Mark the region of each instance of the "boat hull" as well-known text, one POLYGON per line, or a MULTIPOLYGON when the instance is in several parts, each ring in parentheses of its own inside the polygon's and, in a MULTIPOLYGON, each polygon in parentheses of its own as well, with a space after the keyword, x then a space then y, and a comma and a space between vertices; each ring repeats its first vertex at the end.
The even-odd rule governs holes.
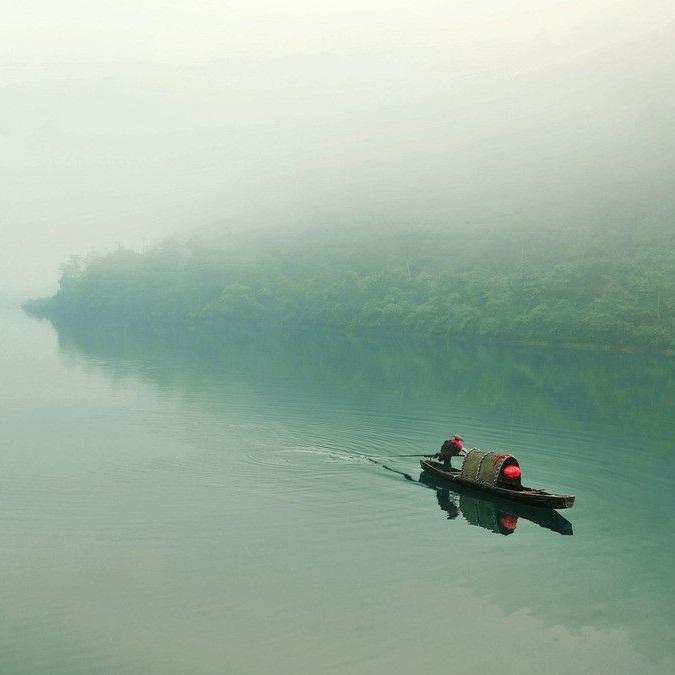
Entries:
POLYGON ((434 490, 440 507, 449 514, 454 514, 457 506, 467 522, 504 535, 512 534, 514 529, 502 527, 502 518, 506 515, 529 521, 543 528, 565 535, 573 535, 573 525, 557 510, 550 508, 544 508, 516 502, 471 487, 450 482, 427 471, 422 471, 418 482, 434 490), (458 497, 458 505, 454 501, 453 496, 458 497))
POLYGON ((574 505, 575 497, 571 495, 552 494, 544 491, 523 487, 518 490, 514 490, 484 484, 462 478, 460 470, 445 470, 442 464, 426 460, 420 462, 422 470, 441 478, 450 483, 467 487, 492 494, 518 503, 545 508, 563 509, 570 508, 574 505))

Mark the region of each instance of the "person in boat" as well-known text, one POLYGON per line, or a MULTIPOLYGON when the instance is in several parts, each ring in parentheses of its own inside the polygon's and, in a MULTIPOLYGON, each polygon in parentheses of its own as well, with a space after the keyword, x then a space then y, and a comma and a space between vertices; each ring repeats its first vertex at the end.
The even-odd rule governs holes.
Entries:
POLYGON ((446 440, 443 444, 440 451, 436 456, 443 461, 444 470, 448 470, 452 469, 451 462, 452 457, 457 456, 465 452, 463 444, 463 437, 455 435, 450 439, 446 440))

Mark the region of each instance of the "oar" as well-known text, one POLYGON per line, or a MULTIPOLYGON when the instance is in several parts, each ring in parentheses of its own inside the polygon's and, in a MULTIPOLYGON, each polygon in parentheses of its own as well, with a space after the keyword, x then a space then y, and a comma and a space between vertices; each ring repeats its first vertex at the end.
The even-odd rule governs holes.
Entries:
POLYGON ((437 456, 436 454, 405 454, 403 455, 397 455, 389 456, 386 458, 395 457, 418 457, 433 458, 437 456))
POLYGON ((387 470, 402 476, 407 480, 413 482, 418 482, 411 476, 407 473, 394 469, 383 463, 376 460, 371 457, 366 457, 367 460, 380 466, 387 470))

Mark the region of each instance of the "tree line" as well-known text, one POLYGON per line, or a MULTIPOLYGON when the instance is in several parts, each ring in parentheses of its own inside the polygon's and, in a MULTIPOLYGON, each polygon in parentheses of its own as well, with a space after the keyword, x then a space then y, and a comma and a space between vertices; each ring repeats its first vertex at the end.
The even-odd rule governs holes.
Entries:
POLYGON ((675 230, 666 223, 635 228, 526 229, 504 232, 426 230, 420 233, 407 229, 333 233, 322 231, 294 237, 260 234, 246 241, 192 239, 183 243, 168 241, 143 253, 121 248, 104 255, 74 256, 62 267, 58 292, 52 297, 27 302, 24 307, 35 314, 84 317, 107 316, 122 321, 138 321, 189 329, 208 330, 323 327, 332 331, 400 333, 444 337, 675 350, 675 230))

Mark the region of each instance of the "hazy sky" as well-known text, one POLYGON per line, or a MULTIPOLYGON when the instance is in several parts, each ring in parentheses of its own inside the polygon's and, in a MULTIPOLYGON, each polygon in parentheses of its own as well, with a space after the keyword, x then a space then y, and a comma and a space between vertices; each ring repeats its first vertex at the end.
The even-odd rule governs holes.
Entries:
POLYGON ((54 288, 59 263, 71 253, 113 247, 118 242, 139 247, 166 234, 233 227, 389 222, 452 224, 456 222, 588 222, 618 214, 638 220, 672 212, 675 136, 675 7, 671 0, 457 0, 453 2, 378 0, 194 1, 161 0, 0 0, 0 293, 43 293, 54 288))

